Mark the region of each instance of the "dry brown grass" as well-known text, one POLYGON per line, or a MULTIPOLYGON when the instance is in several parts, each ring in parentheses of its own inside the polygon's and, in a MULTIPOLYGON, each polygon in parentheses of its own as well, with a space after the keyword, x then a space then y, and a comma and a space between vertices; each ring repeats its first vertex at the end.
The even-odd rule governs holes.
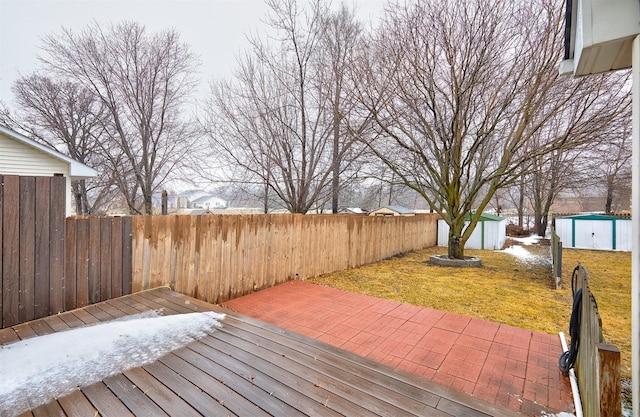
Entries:
POLYGON ((564 250, 563 276, 565 285, 561 291, 551 288, 549 247, 528 247, 526 248, 539 256, 530 262, 523 261, 505 252, 472 250, 465 251, 466 255, 482 257, 484 267, 463 269, 432 266, 427 263, 429 256, 446 252, 445 248, 432 248, 410 253, 358 268, 322 276, 308 281, 341 289, 469 316, 556 335, 561 330, 567 334, 572 301, 570 282, 571 273, 577 262, 581 262, 587 269, 590 277, 590 285, 599 305, 607 342, 618 346, 622 353, 622 376, 630 377, 631 329, 631 253, 575 250, 564 250))

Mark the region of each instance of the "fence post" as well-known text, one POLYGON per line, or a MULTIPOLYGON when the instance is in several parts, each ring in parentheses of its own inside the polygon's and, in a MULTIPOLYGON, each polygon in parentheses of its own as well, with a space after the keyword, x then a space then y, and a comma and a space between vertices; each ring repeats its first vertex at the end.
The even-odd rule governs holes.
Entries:
POLYGON ((598 356, 597 357, 599 373, 600 401, 600 417, 617 417, 622 415, 621 398, 621 378, 620 353, 619 349, 615 346, 603 343, 597 343, 598 356))
POLYGON ((556 290, 561 289, 562 285, 562 241, 558 240, 557 245, 556 264, 555 268, 554 268, 556 272, 555 280, 556 286, 556 290))

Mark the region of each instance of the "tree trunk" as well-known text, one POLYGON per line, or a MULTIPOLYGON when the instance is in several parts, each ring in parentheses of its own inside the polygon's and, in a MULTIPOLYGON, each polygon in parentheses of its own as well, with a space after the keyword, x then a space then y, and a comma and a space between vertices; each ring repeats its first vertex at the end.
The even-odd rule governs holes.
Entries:
POLYGON ((450 225, 449 231, 448 242, 448 254, 449 258, 456 259, 464 259, 464 243, 461 242, 461 235, 463 230, 465 222, 463 217, 460 221, 454 221, 454 223, 450 225))
POLYGON ((607 192, 605 206, 605 213, 609 214, 612 213, 613 193, 613 188, 614 188, 612 175, 611 177, 611 174, 607 179, 607 192))
POLYGON ((520 227, 524 227, 523 216, 524 218, 524 206, 525 202, 524 189, 524 181, 522 178, 520 183, 519 190, 519 198, 517 210, 518 214, 518 226, 520 227))
POLYGON ((338 90, 336 87, 336 103, 334 104, 333 115, 333 144, 332 167, 332 213, 337 214, 339 209, 340 169, 340 151, 339 147, 340 143, 340 120, 338 90))

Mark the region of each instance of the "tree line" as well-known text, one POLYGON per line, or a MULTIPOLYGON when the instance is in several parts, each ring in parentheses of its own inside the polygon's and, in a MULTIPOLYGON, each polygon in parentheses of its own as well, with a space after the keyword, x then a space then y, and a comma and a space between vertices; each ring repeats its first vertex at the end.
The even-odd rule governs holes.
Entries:
POLYGON ((14 81, 16 109, 1 107, 0 123, 16 128, 101 171, 100 177, 73 184, 77 213, 97 213, 114 201, 123 201, 132 214, 152 213, 153 197, 169 179, 198 179, 253 193, 266 211, 279 206, 297 214, 325 208, 335 212, 361 191, 385 186, 390 198, 394 188, 411 192, 449 223, 449 256, 464 257, 464 246, 483 210, 513 204, 521 217, 528 204, 534 208, 536 232, 545 233, 550 206, 562 190, 598 185, 607 191, 607 211, 614 209, 616 193, 630 179, 630 76, 626 71, 576 79, 559 75, 557 65, 563 56, 562 0, 444 2, 429 0, 388 3, 378 24, 368 27, 357 19, 354 9, 344 4, 334 7, 326 1, 265 0, 269 8, 264 35, 250 37, 250 48, 239 57, 231 77, 211 81, 208 98, 192 117, 188 103, 197 81, 198 60, 173 29, 151 34, 140 23, 124 22, 104 26, 94 23, 78 33, 67 30, 44 37, 39 70, 14 81))

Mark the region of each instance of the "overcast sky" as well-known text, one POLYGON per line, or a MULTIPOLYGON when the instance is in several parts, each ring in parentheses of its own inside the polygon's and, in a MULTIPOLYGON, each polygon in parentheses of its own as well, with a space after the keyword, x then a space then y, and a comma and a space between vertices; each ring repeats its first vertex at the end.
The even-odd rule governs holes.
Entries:
MULTIPOLYGON (((192 51, 200 57, 201 63, 202 93, 208 90, 207 84, 212 77, 229 75, 239 53, 247 48, 246 34, 260 32, 266 27, 260 22, 268 10, 263 0, 23 0, 0 0, 0 100, 11 106, 12 98, 11 85, 21 74, 26 75, 37 67, 37 59, 41 36, 59 31, 62 27, 80 29, 95 20, 99 23, 115 22, 129 20, 140 22, 151 32, 173 26, 181 35, 181 39, 192 47, 192 51)), ((356 4, 361 19, 378 18, 383 6, 383 0, 347 0, 347 4, 356 4)), ((339 0, 332 3, 339 5, 339 0)))

